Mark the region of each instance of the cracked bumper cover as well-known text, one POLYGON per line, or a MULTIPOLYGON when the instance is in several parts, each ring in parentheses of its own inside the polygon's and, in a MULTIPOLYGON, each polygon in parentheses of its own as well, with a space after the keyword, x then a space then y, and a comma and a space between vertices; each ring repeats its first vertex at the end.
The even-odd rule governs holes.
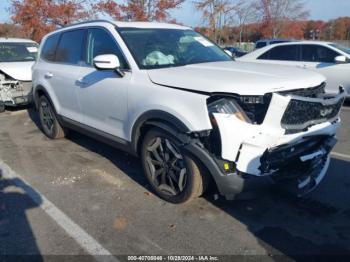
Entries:
POLYGON ((309 98, 274 94, 264 121, 261 125, 254 125, 241 121, 233 115, 214 114, 220 133, 221 139, 222 159, 235 163, 237 171, 226 175, 222 173, 214 176, 221 194, 229 196, 271 185, 276 184, 300 196, 309 192, 320 183, 325 175, 329 165, 329 154, 335 144, 335 138, 336 132, 340 125, 339 110, 329 119, 319 119, 308 123, 307 127, 300 125, 301 130, 294 132, 298 126, 293 125, 293 132, 289 133, 282 121, 286 111, 292 100, 314 103, 318 103, 327 109, 344 101, 345 92, 341 92, 333 98, 309 98))

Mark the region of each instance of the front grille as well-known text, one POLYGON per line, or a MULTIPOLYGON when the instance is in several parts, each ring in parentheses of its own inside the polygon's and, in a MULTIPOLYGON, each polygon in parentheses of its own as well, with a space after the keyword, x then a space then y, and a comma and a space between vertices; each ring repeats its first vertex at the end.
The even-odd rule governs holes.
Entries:
POLYGON ((325 88, 326 84, 324 83, 321 84, 321 85, 311 88, 304 89, 300 89, 285 91, 279 92, 279 94, 286 95, 292 95, 304 97, 315 98, 322 96, 324 93, 325 95, 325 88))
POLYGON ((345 99, 340 99, 337 103, 329 105, 323 105, 322 103, 305 101, 300 100, 292 99, 289 104, 282 118, 281 123, 283 128, 293 130, 304 129, 310 126, 330 120, 335 118, 338 114, 345 99))

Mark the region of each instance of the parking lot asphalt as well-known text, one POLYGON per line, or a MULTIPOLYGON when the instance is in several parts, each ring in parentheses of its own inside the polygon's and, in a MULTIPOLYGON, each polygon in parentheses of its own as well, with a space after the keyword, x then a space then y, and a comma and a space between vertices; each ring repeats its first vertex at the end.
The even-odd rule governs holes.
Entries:
MULTIPOLYGON (((45 261, 48 255, 94 255, 103 254, 124 255, 238 255, 249 255, 274 261, 282 257, 296 261, 300 255, 350 255, 350 107, 345 107, 341 113, 343 125, 338 135, 339 142, 333 152, 330 168, 326 177, 317 190, 305 198, 298 199, 279 192, 269 191, 254 199, 229 201, 222 198, 215 200, 211 194, 185 205, 175 205, 164 202, 150 192, 138 159, 87 137, 73 132, 65 139, 52 141, 46 138, 38 128, 37 113, 32 109, 7 112, 0 115, 0 195, 0 255, 9 254, 37 254, 45 261)), ((85 256, 86 261, 93 261, 96 257, 85 256)))

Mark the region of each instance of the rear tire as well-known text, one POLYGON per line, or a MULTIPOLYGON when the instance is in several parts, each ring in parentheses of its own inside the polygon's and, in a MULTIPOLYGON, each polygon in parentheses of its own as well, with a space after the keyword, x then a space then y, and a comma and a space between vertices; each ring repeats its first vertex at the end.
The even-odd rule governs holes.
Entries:
POLYGON ((57 118, 55 111, 52 105, 45 95, 44 97, 44 95, 39 98, 39 109, 38 107, 40 121, 42 128, 43 133, 48 137, 51 139, 56 139, 65 137, 66 132, 65 131, 58 121, 57 118))
POLYGON ((206 178, 204 173, 200 171, 201 167, 197 160, 187 153, 181 150, 180 143, 176 138, 161 129, 154 128, 147 133, 143 141, 141 152, 142 163, 144 172, 152 188, 158 196, 167 201, 173 203, 182 203, 189 202, 203 194, 206 186, 206 178))

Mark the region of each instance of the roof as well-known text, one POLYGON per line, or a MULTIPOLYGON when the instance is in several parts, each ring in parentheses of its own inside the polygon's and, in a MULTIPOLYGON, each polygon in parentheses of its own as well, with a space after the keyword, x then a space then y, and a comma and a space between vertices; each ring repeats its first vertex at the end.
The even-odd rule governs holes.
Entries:
POLYGON ((305 41, 301 41, 297 40, 299 41, 293 41, 282 43, 275 44, 275 46, 279 45, 283 45, 298 44, 298 45, 305 44, 311 44, 322 45, 326 45, 333 44, 332 42, 320 41, 310 41, 312 40, 307 41, 303 40, 305 41))
POLYGON ((94 24, 108 23, 120 28, 153 28, 174 29, 180 29, 185 30, 190 28, 185 26, 174 24, 169 23, 153 22, 127 22, 123 21, 103 20, 89 20, 91 21, 86 21, 69 25, 59 29, 58 30, 67 28, 72 27, 77 27, 85 25, 94 24))
POLYGON ((0 42, 11 43, 19 43, 17 42, 24 43, 37 43, 34 41, 29 39, 19 38, 7 38, 1 37, 0 40, 0 42))
POLYGON ((175 24, 168 23, 152 22, 127 22, 113 21, 113 22, 117 27, 121 27, 121 28, 125 27, 142 28, 155 28, 174 29, 181 29, 185 30, 190 28, 188 27, 175 24))
POLYGON ((281 41, 287 41, 285 42, 290 41, 294 41, 296 40, 292 39, 278 38, 275 38, 271 39, 261 39, 255 42, 266 42, 281 41))

